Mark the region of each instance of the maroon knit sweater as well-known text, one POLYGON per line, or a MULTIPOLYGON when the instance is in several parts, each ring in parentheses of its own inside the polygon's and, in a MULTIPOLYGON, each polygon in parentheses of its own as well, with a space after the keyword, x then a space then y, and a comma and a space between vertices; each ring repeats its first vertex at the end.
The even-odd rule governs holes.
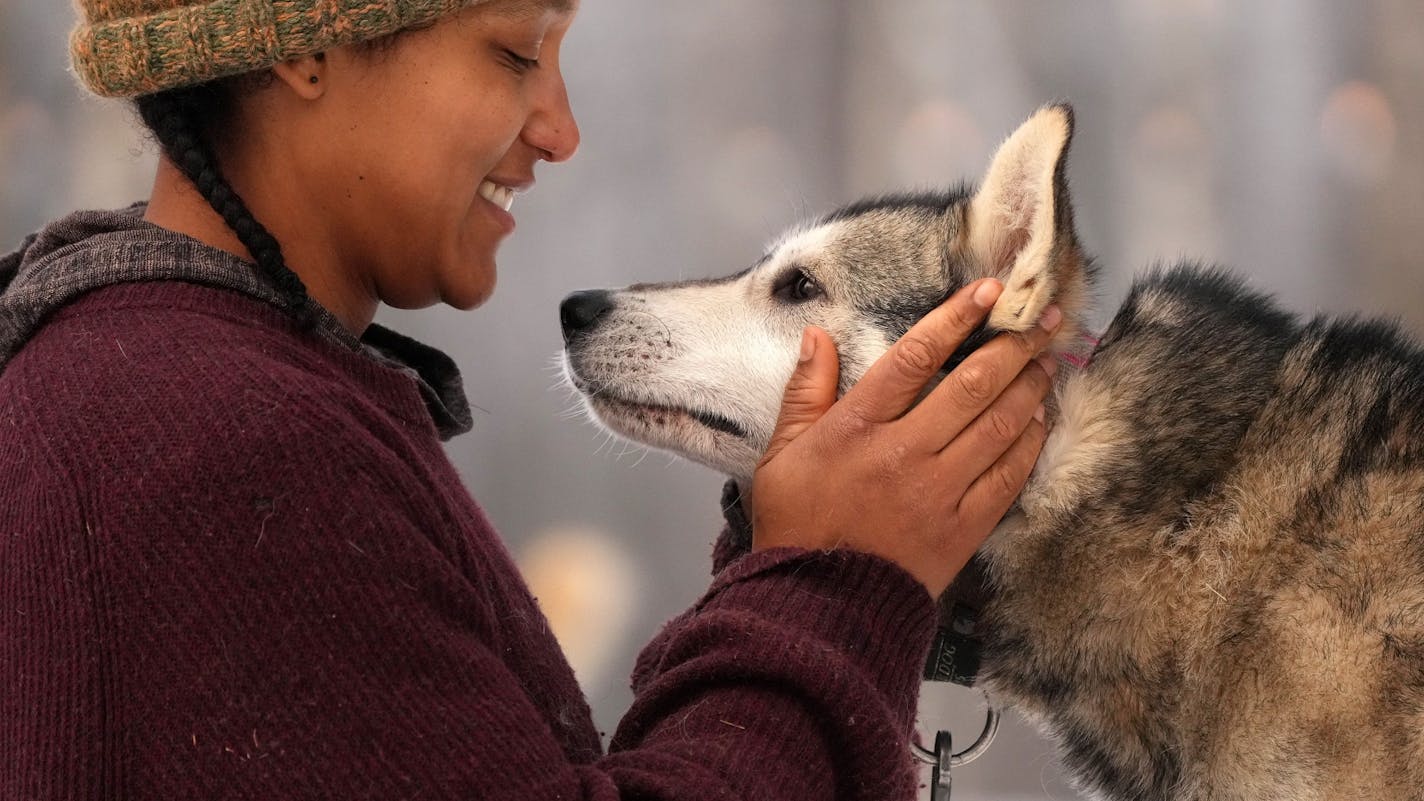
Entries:
POLYGON ((358 342, 317 307, 317 327, 305 331, 275 303, 275 290, 238 258, 141 221, 142 204, 118 211, 77 213, 48 226, 0 263, 0 799, 875 799, 908 798, 916 785, 906 746, 934 615, 930 596, 899 567, 865 554, 784 549, 736 556, 692 609, 666 626, 641 656, 633 681, 636 698, 605 753, 575 679, 510 556, 441 449, 440 440, 469 426, 458 374, 440 353, 375 325, 358 342))

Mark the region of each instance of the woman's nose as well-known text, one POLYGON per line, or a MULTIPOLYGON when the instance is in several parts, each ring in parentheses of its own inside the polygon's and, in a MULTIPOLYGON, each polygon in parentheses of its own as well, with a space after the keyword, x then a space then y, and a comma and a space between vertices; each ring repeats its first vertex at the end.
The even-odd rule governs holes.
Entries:
POLYGON ((577 150, 580 140, 580 133, 569 102, 565 85, 561 79, 552 91, 552 96, 546 106, 536 111, 531 117, 525 128, 525 142, 541 151, 544 159, 551 162, 562 162, 572 157, 577 150))

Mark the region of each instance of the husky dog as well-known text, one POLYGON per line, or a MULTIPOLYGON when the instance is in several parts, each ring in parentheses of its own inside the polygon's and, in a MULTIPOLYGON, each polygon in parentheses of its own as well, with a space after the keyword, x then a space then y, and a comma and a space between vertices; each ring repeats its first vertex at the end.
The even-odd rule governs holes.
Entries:
POLYGON ((562 304, 567 376, 598 421, 620 435, 706 463, 746 484, 770 438, 804 325, 817 324, 838 343, 843 392, 915 321, 957 289, 983 276, 998 276, 1006 287, 985 328, 962 347, 960 357, 999 331, 1026 331, 1052 301, 1065 312, 1053 351, 1092 357, 1086 367, 1059 370, 1041 457, 1018 502, 978 553, 993 594, 983 613, 986 643, 978 682, 996 699, 1023 712, 1059 743, 1065 764, 1083 790, 1107 799, 1205 800, 1424 799, 1424 354, 1388 324, 1359 320, 1297 319, 1221 272, 1184 265, 1140 277, 1091 355, 1081 351, 1092 263, 1077 242, 1064 172, 1074 119, 1067 105, 1042 108, 1000 146, 979 188, 856 202, 784 237, 753 267, 729 278, 577 293, 562 304))

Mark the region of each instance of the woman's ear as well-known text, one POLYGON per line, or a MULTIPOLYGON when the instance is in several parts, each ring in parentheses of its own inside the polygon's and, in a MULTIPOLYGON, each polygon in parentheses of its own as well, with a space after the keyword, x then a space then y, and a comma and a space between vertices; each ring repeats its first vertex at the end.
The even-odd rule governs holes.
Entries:
POLYGON ((303 99, 312 100, 319 98, 325 93, 327 82, 327 70, 325 54, 318 52, 281 61, 271 67, 272 71, 282 83, 303 99))

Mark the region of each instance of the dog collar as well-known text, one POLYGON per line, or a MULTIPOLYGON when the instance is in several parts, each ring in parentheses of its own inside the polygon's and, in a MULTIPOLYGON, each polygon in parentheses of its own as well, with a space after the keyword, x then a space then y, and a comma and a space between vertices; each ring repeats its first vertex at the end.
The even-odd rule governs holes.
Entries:
POLYGON ((982 641, 976 634, 979 620, 979 610, 965 603, 955 601, 948 611, 948 622, 941 624, 936 633, 930 649, 923 676, 925 681, 949 682, 972 688, 976 682, 981 661, 982 641))
POLYGON ((1080 369, 1087 367, 1091 362, 1095 350, 1102 338, 1083 333, 1082 342, 1085 347, 1081 352, 1066 352, 1058 356, 1061 361, 1073 367, 1080 369))
POLYGON ((981 611, 991 600, 992 590, 981 559, 975 555, 964 567, 940 599, 939 625, 931 645, 923 676, 926 681, 950 682, 966 686, 974 686, 978 676, 985 633, 981 625, 981 611))

